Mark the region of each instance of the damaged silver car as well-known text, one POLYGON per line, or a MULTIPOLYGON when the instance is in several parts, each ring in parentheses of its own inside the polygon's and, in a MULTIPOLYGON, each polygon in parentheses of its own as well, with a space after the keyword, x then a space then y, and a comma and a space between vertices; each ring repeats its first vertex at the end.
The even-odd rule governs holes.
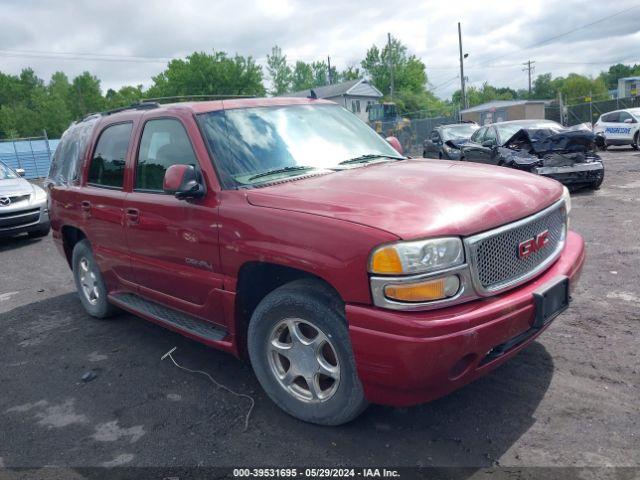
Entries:
POLYGON ((485 126, 476 131, 469 141, 461 146, 461 160, 498 165, 528 171, 532 173, 552 178, 573 189, 586 187, 596 189, 600 187, 604 178, 604 164, 596 152, 596 136, 584 126, 566 128, 556 122, 544 120, 522 120, 501 122, 485 126))

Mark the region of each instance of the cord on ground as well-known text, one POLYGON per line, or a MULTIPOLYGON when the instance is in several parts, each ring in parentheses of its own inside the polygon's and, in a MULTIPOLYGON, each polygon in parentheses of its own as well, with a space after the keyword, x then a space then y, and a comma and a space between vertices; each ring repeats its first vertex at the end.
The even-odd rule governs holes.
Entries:
POLYGON ((216 387, 222 389, 235 396, 241 398, 249 399, 250 406, 245 418, 243 431, 248 430, 249 419, 255 405, 254 399, 249 395, 236 392, 228 387, 216 381, 209 373, 199 370, 193 370, 182 366, 177 363, 172 354, 176 351, 177 347, 174 347, 161 357, 161 361, 168 357, 169 357, 175 366, 180 369, 186 372, 200 374, 206 376, 216 387))

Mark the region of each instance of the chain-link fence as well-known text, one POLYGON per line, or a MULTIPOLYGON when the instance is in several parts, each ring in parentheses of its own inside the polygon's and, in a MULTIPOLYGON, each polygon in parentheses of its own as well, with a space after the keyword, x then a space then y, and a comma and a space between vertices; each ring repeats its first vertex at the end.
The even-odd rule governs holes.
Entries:
POLYGON ((376 131, 385 138, 391 136, 397 137, 403 147, 405 154, 415 156, 422 155, 423 142, 434 128, 440 125, 458 123, 459 119, 458 114, 454 113, 453 115, 447 116, 440 116, 425 118, 403 118, 393 122, 379 122, 373 126, 376 131))
POLYGON ((59 140, 49 140, 46 135, 39 137, 20 138, 0 141, 0 161, 14 169, 23 169, 25 178, 32 179, 43 178, 47 176, 51 162, 52 157, 59 140))
POLYGON ((609 100, 582 103, 573 105, 566 106, 566 118, 565 122, 570 126, 582 123, 595 123, 602 114, 612 111, 621 109, 636 108, 640 107, 640 97, 631 97, 609 100))

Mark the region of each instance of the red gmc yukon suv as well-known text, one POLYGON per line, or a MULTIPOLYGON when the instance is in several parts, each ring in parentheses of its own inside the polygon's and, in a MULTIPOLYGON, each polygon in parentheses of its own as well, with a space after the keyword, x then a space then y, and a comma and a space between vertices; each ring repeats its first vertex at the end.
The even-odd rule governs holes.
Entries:
POLYGON ((272 400, 292 416, 317 424, 338 425, 354 418, 371 402, 402 407, 428 401, 454 390, 495 368, 530 343, 566 308, 584 260, 583 238, 568 230, 570 196, 560 183, 528 173, 483 165, 406 158, 352 114, 329 101, 275 98, 168 104, 142 103, 123 109, 90 116, 69 127, 57 148, 47 185, 50 191, 50 214, 54 239, 71 267, 82 304, 91 316, 103 318, 123 309, 200 342, 249 359, 260 383, 272 400))

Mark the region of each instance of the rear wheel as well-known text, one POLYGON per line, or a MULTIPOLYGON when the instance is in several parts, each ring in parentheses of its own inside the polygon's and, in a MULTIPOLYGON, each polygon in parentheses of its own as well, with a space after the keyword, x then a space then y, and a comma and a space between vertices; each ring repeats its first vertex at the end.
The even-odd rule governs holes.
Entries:
POLYGON ((98 266, 93 256, 90 244, 87 240, 82 240, 74 246, 72 257, 73 272, 77 290, 82 304, 87 312, 92 316, 99 318, 106 318, 118 312, 117 308, 109 303, 107 299, 107 289, 98 266))
POLYGON ((287 413, 304 421, 324 425, 339 425, 350 421, 360 414, 367 406, 362 387, 357 375, 344 315, 340 313, 335 300, 320 282, 296 281, 276 289, 263 299, 252 316, 248 333, 248 348, 253 369, 264 390, 275 403, 287 413))

